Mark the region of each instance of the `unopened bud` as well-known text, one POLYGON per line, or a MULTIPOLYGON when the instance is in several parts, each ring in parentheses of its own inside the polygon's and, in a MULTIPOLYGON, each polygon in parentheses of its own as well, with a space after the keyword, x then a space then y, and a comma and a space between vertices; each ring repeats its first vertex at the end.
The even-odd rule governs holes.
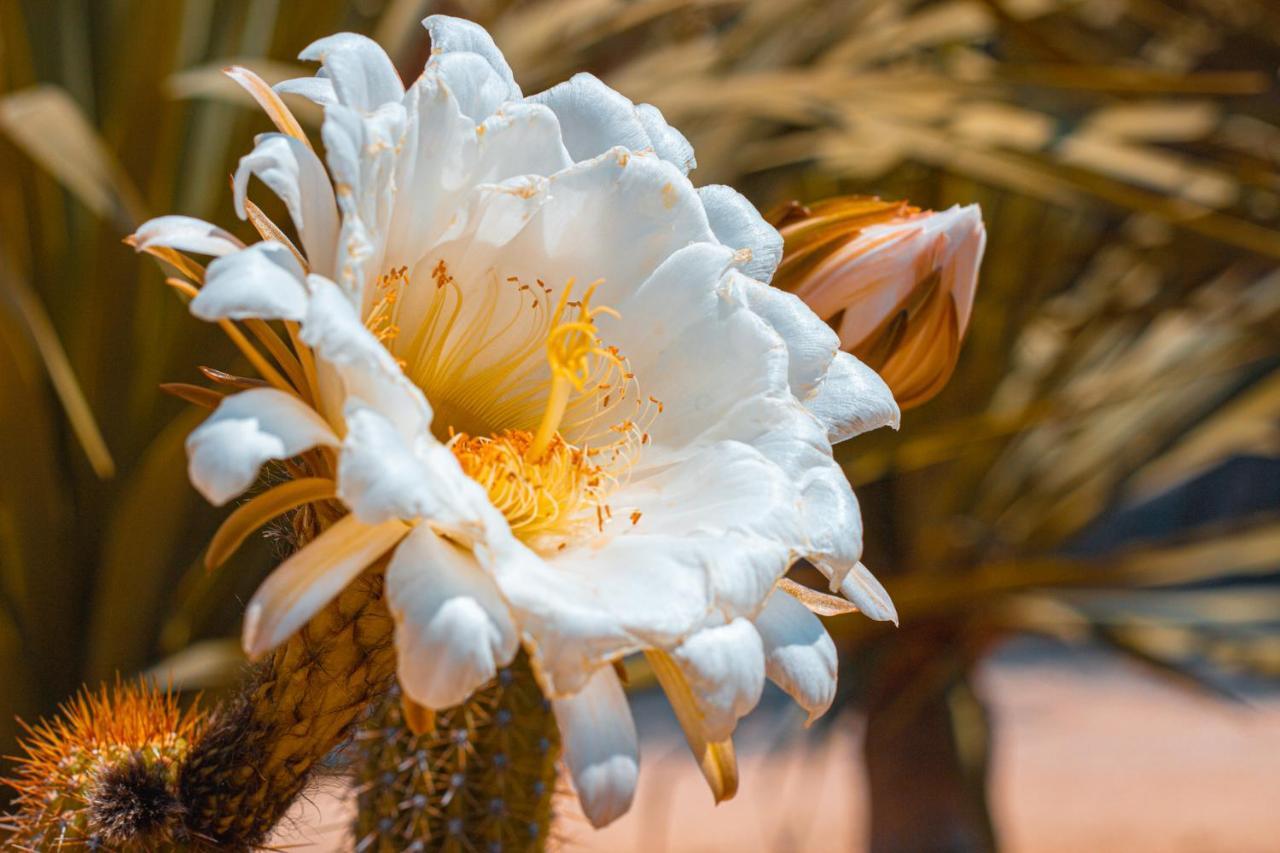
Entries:
POLYGON ((849 196, 829 199, 806 206, 793 203, 776 210, 769 218, 784 237, 784 254, 772 284, 795 293, 838 332, 842 347, 879 372, 904 410, 924 403, 943 388, 953 372, 971 311, 986 235, 978 206, 973 205, 934 212, 872 197, 849 196))

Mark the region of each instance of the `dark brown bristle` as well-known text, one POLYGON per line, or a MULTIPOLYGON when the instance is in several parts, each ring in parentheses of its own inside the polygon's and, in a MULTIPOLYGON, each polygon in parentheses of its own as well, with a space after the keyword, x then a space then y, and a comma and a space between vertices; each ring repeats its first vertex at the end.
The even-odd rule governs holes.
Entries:
POLYGON ((172 767, 148 760, 142 752, 136 750, 121 764, 105 768, 90 791, 87 802, 89 830, 108 844, 123 844, 138 842, 155 847, 171 842, 181 833, 183 809, 177 798, 172 782, 172 767))

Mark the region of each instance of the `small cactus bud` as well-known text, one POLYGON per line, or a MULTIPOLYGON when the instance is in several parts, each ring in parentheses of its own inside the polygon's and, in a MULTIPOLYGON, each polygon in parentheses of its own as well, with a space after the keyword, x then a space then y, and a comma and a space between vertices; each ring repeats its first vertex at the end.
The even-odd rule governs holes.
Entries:
POLYGON ((187 839, 177 787, 178 771, 205 724, 205 717, 198 709, 181 710, 173 695, 145 682, 128 683, 117 681, 114 687, 84 692, 63 706, 58 717, 28 727, 14 778, 5 781, 17 791, 16 808, 0 824, 9 834, 6 842, 18 849, 38 850, 83 847, 130 851, 159 850, 187 839))

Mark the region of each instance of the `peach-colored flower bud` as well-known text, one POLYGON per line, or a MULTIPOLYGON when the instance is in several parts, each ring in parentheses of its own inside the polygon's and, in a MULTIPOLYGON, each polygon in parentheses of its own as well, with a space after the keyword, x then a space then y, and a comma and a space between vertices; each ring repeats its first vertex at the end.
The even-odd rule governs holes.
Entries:
POLYGON ((905 202, 884 201, 873 197, 848 196, 824 200, 806 207, 793 202, 769 216, 784 238, 784 255, 772 283, 797 294, 838 332, 842 346, 880 373, 904 410, 924 403, 942 389, 952 374, 972 308, 978 270, 987 237, 977 205, 923 212, 905 202))

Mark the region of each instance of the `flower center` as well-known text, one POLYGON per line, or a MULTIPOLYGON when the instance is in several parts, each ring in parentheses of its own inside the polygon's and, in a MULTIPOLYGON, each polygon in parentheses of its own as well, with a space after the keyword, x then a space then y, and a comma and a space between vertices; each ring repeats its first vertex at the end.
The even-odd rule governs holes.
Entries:
POLYGON ((526 541, 536 541, 548 534, 557 534, 557 538, 594 525, 600 530, 611 515, 606 499, 617 482, 602 466, 594 463, 591 451, 568 444, 559 434, 553 436, 538 455, 532 455, 536 437, 527 430, 508 430, 490 437, 473 437, 459 432, 448 444, 467 475, 485 487, 492 505, 503 513, 515 534, 526 541))
POLYGON ((590 284, 575 301, 573 279, 566 283, 552 309, 551 290, 540 280, 529 286, 515 276, 503 279, 495 274, 463 290, 442 260, 432 269, 432 289, 418 292, 403 268, 381 277, 377 296, 365 322, 401 362, 409 376, 425 391, 434 409, 434 428, 458 459, 465 473, 484 486, 493 505, 504 514, 515 534, 539 550, 563 548, 572 534, 602 530, 613 514, 607 500, 634 462, 638 449, 649 440, 645 429, 661 408, 657 400, 641 397, 634 375, 618 349, 603 343, 596 325, 599 316, 618 316, 615 310, 590 304, 601 281, 590 284))

